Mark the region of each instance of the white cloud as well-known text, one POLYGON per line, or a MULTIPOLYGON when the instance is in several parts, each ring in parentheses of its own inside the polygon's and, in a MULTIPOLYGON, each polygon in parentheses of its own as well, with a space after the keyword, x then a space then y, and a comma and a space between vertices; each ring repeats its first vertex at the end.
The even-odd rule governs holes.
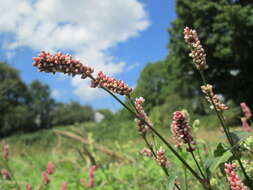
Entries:
POLYGON ((126 71, 130 71, 140 66, 141 65, 137 62, 135 63, 134 63, 130 65, 126 68, 126 71))
POLYGON ((60 96, 61 92, 57 89, 53 89, 51 92, 52 97, 56 99, 58 99, 60 96))
MULTIPOLYGON (((14 39, 10 40, 6 47, 9 49, 14 49, 21 46, 28 46, 36 50, 45 50, 50 51, 65 50, 74 52, 75 56, 80 58, 83 62, 88 64, 98 70, 103 70, 108 74, 113 75, 122 72, 126 63, 123 61, 116 63, 114 57, 107 51, 112 47, 127 40, 131 37, 137 36, 140 32, 147 28, 150 24, 144 9, 144 5, 136 0, 72 0, 74 1, 66 0, 0 0, 0 11, 2 16, 0 18, 0 32, 8 32, 13 34, 14 39)), ((97 94, 96 90, 87 88, 87 82, 79 82, 80 79, 74 78, 72 82, 75 94, 82 98, 86 98, 90 99, 103 96, 97 94)))

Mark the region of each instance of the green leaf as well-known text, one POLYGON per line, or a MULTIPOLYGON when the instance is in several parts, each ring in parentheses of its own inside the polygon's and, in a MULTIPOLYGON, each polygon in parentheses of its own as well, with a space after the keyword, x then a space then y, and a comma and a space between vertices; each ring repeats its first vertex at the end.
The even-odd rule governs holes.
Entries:
POLYGON ((168 179, 168 185, 169 183, 168 187, 168 190, 173 190, 174 185, 176 177, 177 177, 176 174, 177 173, 174 173, 170 174, 170 175, 168 179))
POLYGON ((227 149, 223 143, 219 143, 214 151, 214 157, 219 157, 223 155, 227 150, 227 149))
POLYGON ((213 173, 220 165, 221 164, 225 163, 231 156, 232 158, 232 153, 230 151, 226 151, 228 152, 223 153, 223 155, 219 157, 215 158, 214 158, 213 162, 210 167, 210 172, 213 173))

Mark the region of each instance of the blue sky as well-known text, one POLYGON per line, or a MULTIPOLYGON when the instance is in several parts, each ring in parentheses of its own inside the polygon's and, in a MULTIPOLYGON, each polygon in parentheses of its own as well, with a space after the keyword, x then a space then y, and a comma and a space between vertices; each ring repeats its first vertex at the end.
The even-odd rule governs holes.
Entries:
POLYGON ((49 85, 52 91, 53 97, 58 101, 68 102, 69 101, 77 101, 83 104, 88 104, 95 108, 108 108, 112 110, 116 110, 121 107, 111 98, 98 89, 94 90, 89 88, 89 82, 76 78, 70 78, 61 74, 55 75, 51 75, 37 72, 32 66, 32 57, 36 56, 40 50, 55 52, 59 51, 71 53, 76 58, 80 58, 81 62, 94 67, 96 71, 102 70, 108 74, 124 81, 132 87, 136 86, 139 75, 145 64, 163 59, 167 55, 168 51, 166 48, 169 38, 167 31, 171 21, 175 19, 175 0, 105 0, 101 1, 87 0, 35 0, 0 0, 0 10, 3 16, 0 19, 0 42, 1 48, 0 55, 2 60, 19 69, 22 79, 28 84, 33 80, 37 79, 49 85))

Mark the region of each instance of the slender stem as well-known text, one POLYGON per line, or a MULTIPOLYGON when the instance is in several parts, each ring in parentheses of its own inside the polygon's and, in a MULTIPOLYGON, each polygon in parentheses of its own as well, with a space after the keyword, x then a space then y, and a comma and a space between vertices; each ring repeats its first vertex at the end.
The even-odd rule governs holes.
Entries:
MULTIPOLYGON (((142 135, 143 138, 146 144, 149 148, 151 150, 152 154, 154 157, 155 159, 157 157, 154 151, 152 146, 151 145, 148 141, 145 135, 142 135)), ((164 172, 167 177, 169 177, 169 175, 168 171, 166 167, 160 165, 164 172)), ((181 190, 179 186, 176 184, 175 185, 178 190, 181 190)))
MULTIPOLYGON (((198 149, 197 147, 197 152, 199 160, 199 162, 203 170, 205 168, 204 165, 202 157, 200 153, 199 147, 198 149)), ((208 178, 208 175, 207 176, 208 178)))
MULTIPOLYGON (((236 152, 233 150, 234 144, 233 140, 230 134, 229 128, 225 125, 225 120, 222 114, 222 113, 219 112, 216 107, 212 99, 213 98, 209 96, 209 97, 211 101, 217 116, 222 126, 229 143, 231 147, 231 151, 233 155, 234 155, 237 160, 244 175, 248 182, 251 183, 251 181, 245 170, 245 168, 244 168, 240 159, 236 152)), ((202 70, 199 70, 199 72, 201 76, 203 84, 205 85, 207 84, 206 81, 205 77, 202 70)))
MULTIPOLYGON (((139 112, 136 107, 131 97, 131 95, 127 95, 127 97, 134 108, 137 114, 138 112, 139 114, 139 112)), ((155 146, 155 148, 158 148, 155 140, 155 137, 152 131, 151 130, 151 134, 153 142, 153 143, 155 146)))
POLYGON ((5 165, 7 169, 10 173, 11 176, 14 181, 15 185, 18 190, 20 189, 19 185, 11 169, 9 166, 8 162, 9 161, 5 160, 4 159, 5 165))
MULTIPOLYGON (((194 160, 196 165, 197 165, 198 169, 200 172, 203 178, 206 179, 206 177, 203 172, 196 158, 194 153, 192 152, 194 151, 190 151, 191 154, 194 160)), ((189 147, 190 149, 190 144, 189 147)))
POLYGON ((184 175, 185 181, 184 179, 185 183, 185 189, 188 190, 187 176, 187 171, 185 166, 183 166, 184 170, 184 175))
POLYGON ((156 157, 156 155, 151 144, 149 143, 145 135, 142 135, 143 138, 147 146, 148 146, 152 153, 154 157, 155 159, 156 157))
MULTIPOLYGON (((194 176, 203 186, 206 189, 210 189, 210 187, 207 187, 206 183, 205 182, 194 170, 177 152, 165 139, 165 138, 160 135, 150 124, 141 118, 133 111, 122 101, 119 98, 106 88, 102 86, 100 86, 101 88, 107 92, 115 99, 124 107, 132 114, 141 121, 145 123, 159 138, 170 150, 186 167, 194 176)), ((88 77, 91 78, 93 80, 95 80, 93 76, 91 75, 88 77)))
POLYGON ((132 100, 130 95, 127 95, 128 100, 129 98, 130 103, 133 107, 135 110, 137 114, 138 112, 138 110, 137 110, 135 105, 133 101, 134 100, 132 100))
POLYGON ((165 139, 165 138, 160 135, 154 128, 147 123, 148 122, 142 121, 146 123, 145 124, 149 126, 149 127, 161 140, 174 154, 186 167, 194 176, 195 177, 203 184, 203 180, 202 179, 194 170, 179 154, 177 152, 165 139))
POLYGON ((175 183, 176 184, 174 184, 177 189, 180 190, 182 189, 175 183))

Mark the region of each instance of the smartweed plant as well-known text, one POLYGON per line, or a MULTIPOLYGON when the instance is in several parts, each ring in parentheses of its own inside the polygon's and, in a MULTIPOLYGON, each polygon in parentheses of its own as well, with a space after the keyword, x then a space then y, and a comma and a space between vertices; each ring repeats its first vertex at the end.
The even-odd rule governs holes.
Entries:
MULTIPOLYGON (((79 60, 73 59, 71 55, 66 55, 61 53, 57 53, 53 55, 47 52, 43 51, 37 57, 33 58, 34 62, 33 64, 40 72, 53 73, 59 72, 73 76, 80 75, 82 79, 91 79, 91 88, 100 88, 108 93, 131 113, 135 117, 137 128, 147 147, 141 152, 145 155, 153 158, 162 169, 167 177, 171 177, 168 169, 169 161, 165 154, 165 150, 171 151, 176 157, 192 175, 202 186, 205 190, 220 189, 211 183, 211 179, 216 177, 209 171, 212 166, 204 166, 200 163, 200 159, 195 153, 198 148, 197 144, 191 133, 191 126, 187 114, 183 111, 175 111, 172 117, 171 130, 176 146, 167 141, 165 137, 154 127, 152 122, 145 112, 144 109, 143 104, 145 100, 143 97, 134 98, 131 93, 132 89, 122 81, 108 76, 101 71, 95 76, 93 75, 94 71, 91 67, 82 64, 79 60), (186 146, 186 151, 190 154, 196 166, 197 170, 182 156, 178 150, 181 146, 186 146), (154 136, 162 141, 165 147, 155 147, 152 141, 154 136), (120 100, 116 94, 125 96, 130 103, 126 103, 120 100)), ((253 189, 252 180, 247 172, 241 160, 243 154, 242 150, 238 148, 240 140, 239 141, 234 138, 235 134, 230 132, 230 128, 226 125, 226 121, 223 112, 228 109, 228 106, 221 102, 220 98, 214 93, 213 85, 209 84, 208 83, 205 77, 205 70, 208 69, 208 65, 206 61, 206 55, 199 39, 196 31, 189 28, 190 27, 185 27, 184 32, 184 38, 191 51, 190 56, 192 57, 194 65, 201 76, 202 82, 201 90, 205 96, 206 99, 216 114, 229 144, 229 148, 220 156, 227 157, 223 155, 230 153, 232 155, 225 159, 221 159, 219 164, 223 164, 224 171, 227 175, 227 180, 231 189, 238 190, 253 189), (235 172, 236 164, 231 162, 237 162, 244 177, 244 183, 235 172)), ((248 107, 242 103, 241 106, 245 115, 242 121, 247 129, 246 122, 250 119, 252 115, 248 107)), ((176 179, 174 182, 174 188, 179 190, 182 189, 176 179)), ((214 163, 212 164, 217 164, 217 159, 214 163)))
MULTIPOLYGON (((194 138, 188 114, 186 111, 175 111, 172 116, 171 131, 173 138, 173 143, 169 141, 159 132, 145 112, 144 105, 145 100, 142 96, 136 98, 132 96, 132 89, 122 81, 108 76, 101 71, 94 75, 94 69, 89 66, 82 64, 81 61, 74 59, 71 55, 60 53, 52 54, 44 51, 40 52, 38 56, 33 58, 34 61, 33 66, 37 67, 39 71, 54 74, 58 72, 74 76, 78 75, 83 79, 91 79, 91 88, 100 88, 108 93, 119 103, 134 116, 138 131, 147 146, 140 152, 144 155, 154 160, 161 168, 168 179, 168 183, 172 184, 172 189, 182 190, 188 188, 186 174, 184 180, 185 186, 180 181, 181 176, 171 177, 169 169, 171 164, 165 153, 167 151, 171 151, 179 161, 184 166, 185 172, 189 173, 196 179, 203 189, 209 190, 224 189, 218 185, 219 180, 225 180, 229 189, 234 190, 253 190, 251 165, 245 163, 244 155, 252 154, 253 140, 248 138, 249 133, 243 136, 230 131, 223 114, 228 108, 214 92, 213 85, 209 84, 205 77, 205 72, 208 68, 205 51, 201 44, 196 31, 185 26, 184 33, 184 39, 191 51, 190 56, 193 60, 193 64, 199 73, 203 83, 200 88, 209 104, 211 109, 215 112, 224 132, 228 145, 219 144, 217 148, 219 154, 213 157, 203 160, 198 153, 199 146, 198 141, 194 138), (235 171, 237 165, 240 170, 238 173, 243 174, 240 178, 235 171), (128 101, 124 102, 117 95, 125 96, 128 101), (163 145, 158 147, 156 142, 158 138, 163 145), (188 160, 182 153, 184 150, 189 155, 188 160), (189 159, 191 156, 192 162, 189 159), (221 174, 217 175, 218 171, 221 174), (221 171, 216 170, 221 169, 221 171)), ((241 103, 241 107, 245 115, 241 120, 243 124, 243 128, 246 132, 250 130, 249 125, 252 115, 250 110, 245 103, 241 103)), ((46 171, 41 174, 45 185, 51 182, 48 175, 54 171, 53 163, 49 163, 46 171)), ((90 188, 94 186, 94 173, 96 166, 90 168, 89 174, 91 179, 89 184, 90 188)), ((1 173, 7 179, 11 179, 15 180, 8 171, 2 170, 1 173)), ((3 158, 7 161, 8 153, 8 147, 5 146, 3 158)), ((64 182, 60 188, 67 190, 67 182, 64 182)), ((32 189, 29 185, 25 189, 32 189)))

